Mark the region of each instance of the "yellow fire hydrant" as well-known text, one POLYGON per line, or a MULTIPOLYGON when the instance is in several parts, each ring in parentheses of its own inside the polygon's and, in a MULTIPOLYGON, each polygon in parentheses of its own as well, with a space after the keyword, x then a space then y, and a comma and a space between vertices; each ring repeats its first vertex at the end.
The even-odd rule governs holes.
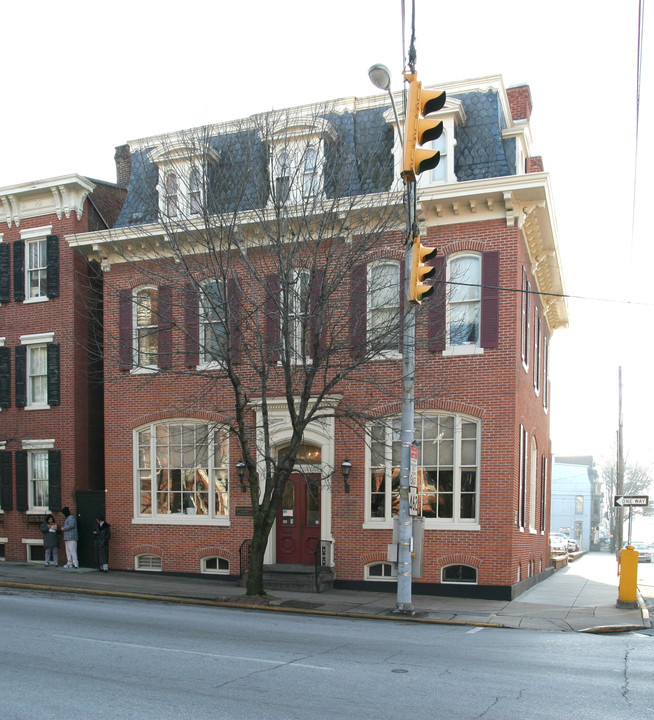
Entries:
POLYGON ((629 545, 620 551, 620 573, 619 588, 618 607, 638 607, 637 591, 638 552, 633 546, 629 545))

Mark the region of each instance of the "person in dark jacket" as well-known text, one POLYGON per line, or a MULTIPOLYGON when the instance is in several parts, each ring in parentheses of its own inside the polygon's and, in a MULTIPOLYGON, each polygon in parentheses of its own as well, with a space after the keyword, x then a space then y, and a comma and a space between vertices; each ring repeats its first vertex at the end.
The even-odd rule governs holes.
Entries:
POLYGON ((51 514, 46 517, 45 521, 39 526, 43 536, 43 545, 45 549, 45 566, 49 567, 51 560, 56 568, 58 565, 58 540, 59 528, 54 518, 51 514))
POLYGON ((95 543, 98 555, 99 568, 103 572, 108 572, 108 563, 109 541, 111 534, 111 527, 106 521, 103 514, 99 514, 96 519, 97 523, 93 532, 95 539, 95 543))

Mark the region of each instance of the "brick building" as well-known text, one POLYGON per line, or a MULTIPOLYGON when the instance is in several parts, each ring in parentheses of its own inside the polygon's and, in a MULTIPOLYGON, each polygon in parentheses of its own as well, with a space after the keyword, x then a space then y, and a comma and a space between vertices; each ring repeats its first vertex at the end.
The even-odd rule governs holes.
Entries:
POLYGON ((126 189, 75 174, 0 188, 0 549, 4 558, 15 561, 36 560, 43 557, 42 538, 38 528, 47 512, 78 506, 78 493, 102 492, 104 486, 103 411, 99 322, 101 318, 100 275, 83 253, 71 249, 64 236, 72 233, 94 231, 111 226, 119 215, 126 189))
MULTIPOLYGON (((307 400, 320 406, 321 416, 308 425, 293 455, 296 465, 265 552, 265 562, 278 570, 314 563, 315 553, 341 587, 379 587, 395 578, 391 546, 398 488, 404 214, 398 131, 386 94, 288 110, 186 132, 138 140, 118 149, 119 175, 131 177, 127 197, 113 231, 68 234, 69 244, 100 263, 104 272, 106 508, 114 530, 111 562, 115 568, 240 575, 243 549, 253 529, 247 482, 242 476, 243 434, 236 421, 233 377, 240 378, 257 472, 262 479, 288 447, 293 416, 307 376, 321 372, 307 400)), ((438 167, 420 177, 418 214, 423 244, 438 248, 434 294, 417 311, 416 426, 421 565, 414 574, 414 591, 510 598, 538 580, 549 567, 549 344, 553 331, 567 323, 550 186, 540 158, 532 156, 530 130, 531 97, 527 86, 506 89, 498 76, 447 85, 438 167)))

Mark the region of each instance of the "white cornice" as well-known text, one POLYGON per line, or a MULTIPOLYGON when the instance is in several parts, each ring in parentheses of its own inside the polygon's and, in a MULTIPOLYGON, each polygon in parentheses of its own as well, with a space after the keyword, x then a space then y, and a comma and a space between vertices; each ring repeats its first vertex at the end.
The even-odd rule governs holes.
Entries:
POLYGON ((84 203, 87 197, 95 188, 95 184, 87 178, 74 174, 9 186, 0 188, 0 222, 6 222, 9 228, 13 225, 19 226, 23 219, 56 214, 59 220, 63 217, 69 218, 72 213, 76 214, 78 220, 82 218, 84 203))

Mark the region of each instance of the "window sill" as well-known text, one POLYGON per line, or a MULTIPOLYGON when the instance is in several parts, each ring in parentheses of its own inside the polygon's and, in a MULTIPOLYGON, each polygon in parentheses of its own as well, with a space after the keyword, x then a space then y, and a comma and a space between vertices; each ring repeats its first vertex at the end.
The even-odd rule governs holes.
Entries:
POLYGON ((160 368, 153 366, 142 366, 134 367, 130 370, 130 374, 133 375, 150 374, 154 374, 158 372, 160 368))
POLYGON ((187 526, 191 525, 196 526, 223 526, 227 527, 231 525, 229 517, 212 518, 195 515, 188 515, 179 513, 164 516, 148 517, 141 516, 132 518, 132 524, 137 525, 154 525, 187 526))
POLYGON ((31 304, 35 303, 46 302, 50 299, 46 296, 39 296, 41 297, 27 298, 23 300, 23 304, 31 304))
POLYGON ((32 405, 27 405, 22 408, 26 411, 41 410, 47 410, 51 409, 51 406, 47 404, 34 404, 32 405))
POLYGON ((443 357, 461 356, 480 355, 484 355, 484 349, 476 345, 456 345, 447 347, 442 353, 443 357))
MULTIPOLYGON (((425 519, 425 530, 438 530, 461 531, 480 531, 482 526, 477 522, 451 522, 428 519, 425 519)), ((367 530, 392 530, 393 526, 392 521, 385 520, 378 522, 368 520, 363 523, 362 529, 367 530)))

